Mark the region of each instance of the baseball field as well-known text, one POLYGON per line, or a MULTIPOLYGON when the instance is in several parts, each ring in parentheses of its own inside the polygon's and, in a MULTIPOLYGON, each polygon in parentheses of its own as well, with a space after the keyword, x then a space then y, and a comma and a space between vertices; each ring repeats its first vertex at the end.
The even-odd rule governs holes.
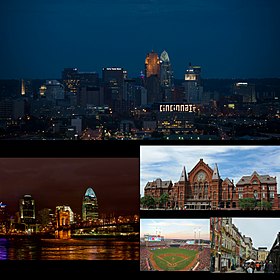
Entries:
POLYGON ((191 270, 192 267, 197 263, 198 255, 199 252, 195 250, 190 250, 182 248, 177 248, 171 247, 169 248, 158 248, 153 250, 153 249, 150 250, 151 254, 151 258, 150 259, 154 268, 158 270, 165 271, 186 271, 191 270))

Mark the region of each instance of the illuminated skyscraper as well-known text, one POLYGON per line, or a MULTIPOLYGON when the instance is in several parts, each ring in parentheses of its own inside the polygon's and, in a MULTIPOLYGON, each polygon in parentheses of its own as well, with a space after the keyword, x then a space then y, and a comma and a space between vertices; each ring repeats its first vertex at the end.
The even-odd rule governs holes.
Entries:
POLYGON ((163 98, 162 97, 160 86, 160 60, 158 54, 153 51, 149 53, 148 53, 145 60, 145 86, 147 90, 147 103, 150 104, 156 103, 158 102, 162 102, 163 98))
POLYGON ((102 69, 102 80, 104 88, 104 100, 105 104, 112 108, 114 113, 115 112, 121 112, 122 110, 122 106, 124 98, 124 82, 127 77, 127 71, 124 69, 120 67, 107 67, 102 69))
POLYGON ((168 54, 165 50, 161 53, 160 57, 160 61, 161 65, 160 72, 161 86, 165 88, 171 88, 173 85, 173 74, 171 66, 170 59, 168 54))
POLYGON ((82 217, 83 221, 92 221, 98 219, 98 205, 97 198, 95 193, 91 187, 89 187, 86 191, 86 192, 83 198, 82 205, 82 217))
POLYGON ((65 68, 62 72, 62 79, 64 87, 66 92, 77 93, 80 83, 80 79, 78 69, 76 68, 65 68))
POLYGON ((247 82, 238 82, 234 84, 233 89, 234 95, 238 95, 240 96, 243 103, 255 103, 257 102, 256 95, 255 86, 254 84, 250 84, 247 82))
POLYGON ((22 78, 21 85, 21 95, 24 96, 26 92, 25 91, 25 83, 23 79, 22 78))
POLYGON ((20 198, 20 203, 19 207, 20 213, 20 222, 29 226, 30 225, 34 225, 35 223, 35 202, 31 195, 27 194, 21 199, 20 198))
POLYGON ((189 103, 196 104, 200 104, 202 99, 203 89, 201 82, 201 67, 199 66, 193 66, 189 63, 189 67, 186 71, 185 76, 185 81, 183 85, 185 89, 185 95, 184 100, 189 103))
POLYGON ((6 205, 4 203, 0 202, 0 227, 1 225, 6 219, 6 205))
POLYGON ((160 58, 160 83, 163 93, 163 101, 167 102, 171 102, 172 100, 172 95, 174 88, 173 73, 169 57, 168 53, 165 50, 161 53, 160 58))
POLYGON ((160 60, 158 54, 153 51, 149 53, 148 53, 145 60, 145 77, 148 78, 153 75, 156 75, 159 79, 160 75, 160 60))

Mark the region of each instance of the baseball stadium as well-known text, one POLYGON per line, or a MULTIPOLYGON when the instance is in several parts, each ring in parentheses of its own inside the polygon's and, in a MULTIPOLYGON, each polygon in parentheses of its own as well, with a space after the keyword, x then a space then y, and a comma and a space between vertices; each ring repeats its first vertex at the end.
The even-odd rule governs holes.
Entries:
POLYGON ((144 239, 140 242, 140 270, 143 271, 209 271, 210 267, 210 244, 209 240, 205 240, 201 239, 197 240, 165 240, 163 236, 157 235, 144 235, 144 239))

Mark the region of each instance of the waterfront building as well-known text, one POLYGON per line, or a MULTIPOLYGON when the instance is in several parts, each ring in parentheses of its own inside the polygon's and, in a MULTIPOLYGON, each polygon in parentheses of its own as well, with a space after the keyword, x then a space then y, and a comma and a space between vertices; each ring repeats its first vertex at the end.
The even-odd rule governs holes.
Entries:
POLYGON ((27 230, 31 230, 32 227, 35 226, 36 222, 35 211, 35 201, 31 195, 27 194, 26 193, 19 201, 20 222, 21 224, 25 224, 27 230))
POLYGON ((98 203, 97 198, 95 193, 91 187, 87 188, 87 189, 82 201, 82 217, 83 221, 93 221, 97 219, 98 219, 99 215, 98 210, 98 203))

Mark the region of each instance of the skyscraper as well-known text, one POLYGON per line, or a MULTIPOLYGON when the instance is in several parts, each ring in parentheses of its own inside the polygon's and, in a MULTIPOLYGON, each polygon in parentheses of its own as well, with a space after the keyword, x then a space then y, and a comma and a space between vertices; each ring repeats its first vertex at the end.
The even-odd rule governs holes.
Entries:
POLYGON ((153 51, 146 55, 145 64, 145 75, 146 79, 153 75, 157 75, 159 79, 160 75, 160 60, 158 54, 153 51))
POLYGON ((173 73, 169 57, 168 53, 165 50, 161 53, 160 58, 160 83, 163 93, 163 101, 168 102, 174 101, 172 99, 172 95, 174 88, 173 73))
POLYGON ((127 71, 124 69, 120 67, 106 67, 108 68, 103 68, 102 73, 102 80, 104 88, 104 101, 106 105, 110 106, 113 110, 113 112, 121 112, 122 110, 122 106, 124 98, 124 82, 127 77, 127 71))
POLYGON ((148 104, 154 104, 152 103, 162 102, 162 96, 160 88, 160 60, 158 54, 153 51, 146 55, 145 64, 145 84, 147 91, 147 100, 148 104))
POLYGON ((98 205, 97 198, 95 193, 91 187, 87 188, 86 192, 83 198, 82 205, 82 217, 83 221, 93 221, 97 219, 98 219, 98 205))
POLYGON ((201 82, 201 67, 199 66, 192 66, 190 62, 188 69, 186 70, 185 77, 185 81, 183 84, 185 88, 185 96, 184 100, 189 103, 196 104, 200 104, 202 99, 203 88, 201 82))
POLYGON ((76 68, 65 68, 62 72, 62 79, 64 87, 66 92, 77 93, 80 83, 80 79, 78 69, 76 68))
POLYGON ((30 226, 35 224, 35 202, 31 195, 27 194, 23 196, 23 198, 19 200, 20 204, 19 206, 20 214, 20 222, 28 226, 26 227, 29 228, 30 228, 30 226))
POLYGON ((160 68, 160 72, 161 86, 165 88, 171 88, 173 85, 173 74, 171 66, 170 59, 168 54, 165 50, 161 53, 160 58, 160 63, 161 67, 160 68))
POLYGON ((23 79, 22 78, 21 85, 21 95, 24 96, 26 92, 25 91, 25 83, 23 79))

